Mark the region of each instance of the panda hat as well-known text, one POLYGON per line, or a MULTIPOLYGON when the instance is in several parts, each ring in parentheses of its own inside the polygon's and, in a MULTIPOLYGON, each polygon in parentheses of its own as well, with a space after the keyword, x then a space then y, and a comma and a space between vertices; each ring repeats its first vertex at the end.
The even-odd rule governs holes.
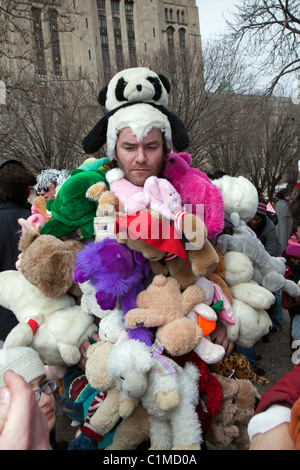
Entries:
POLYGON ((84 151, 88 154, 96 153, 106 142, 107 146, 107 155, 112 161, 115 157, 115 148, 118 134, 124 127, 129 127, 140 142, 146 136, 152 128, 158 128, 164 133, 169 150, 181 151, 187 148, 189 144, 189 137, 182 121, 166 108, 170 91, 170 83, 164 75, 156 73, 145 67, 129 68, 118 72, 100 92, 98 96, 99 103, 107 108, 108 113, 103 116, 84 139, 82 143, 84 151))

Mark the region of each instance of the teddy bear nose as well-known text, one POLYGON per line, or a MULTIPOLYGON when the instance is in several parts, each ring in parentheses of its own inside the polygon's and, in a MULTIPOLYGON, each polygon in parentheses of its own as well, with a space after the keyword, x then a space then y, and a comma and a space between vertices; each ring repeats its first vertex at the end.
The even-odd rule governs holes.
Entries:
POLYGON ((136 86, 137 90, 140 91, 142 90, 142 86, 143 85, 139 84, 137 85, 136 86))

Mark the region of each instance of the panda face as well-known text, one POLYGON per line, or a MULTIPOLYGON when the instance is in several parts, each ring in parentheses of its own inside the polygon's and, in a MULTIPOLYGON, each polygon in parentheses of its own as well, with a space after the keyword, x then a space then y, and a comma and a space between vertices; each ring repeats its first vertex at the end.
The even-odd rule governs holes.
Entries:
POLYGON ((108 111, 112 110, 127 102, 139 102, 154 103, 166 106, 168 101, 168 94, 170 90, 170 85, 168 81, 164 76, 155 74, 155 73, 147 68, 140 67, 138 68, 127 69, 115 75, 107 86, 105 105, 108 111))

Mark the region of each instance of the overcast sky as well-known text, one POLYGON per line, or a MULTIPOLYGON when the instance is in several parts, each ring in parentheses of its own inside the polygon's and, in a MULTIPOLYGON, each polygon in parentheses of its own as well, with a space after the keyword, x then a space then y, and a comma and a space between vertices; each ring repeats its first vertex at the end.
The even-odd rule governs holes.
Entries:
POLYGON ((200 33, 203 40, 211 38, 212 39, 214 35, 219 33, 224 32, 226 25, 224 18, 223 19, 224 14, 229 18, 230 14, 229 10, 234 11, 234 5, 238 2, 235 0, 195 0, 198 7, 200 23, 200 33))

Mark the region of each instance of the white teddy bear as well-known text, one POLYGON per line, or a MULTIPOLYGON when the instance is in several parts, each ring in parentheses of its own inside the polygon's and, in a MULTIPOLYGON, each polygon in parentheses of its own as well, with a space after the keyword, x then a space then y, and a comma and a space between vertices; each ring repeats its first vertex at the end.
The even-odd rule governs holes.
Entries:
POLYGON ((129 339, 120 343, 113 348, 107 360, 107 373, 116 380, 116 386, 120 391, 120 406, 128 403, 127 409, 134 410, 140 400, 149 414, 151 449, 172 449, 199 450, 202 439, 201 425, 196 412, 196 408, 198 401, 198 387, 199 373, 197 367, 188 362, 180 372, 175 369, 173 373, 162 374, 156 366, 156 353, 143 342, 129 339))
POLYGON ((93 323, 93 317, 85 314, 72 297, 66 294, 56 298, 45 297, 38 288, 29 283, 21 272, 12 270, 0 272, 0 305, 12 311, 19 322, 8 335, 4 344, 4 348, 20 346, 29 346, 36 350, 44 364, 49 366, 62 365, 71 366, 79 362, 81 355, 79 348, 82 342, 87 339, 97 330, 97 326, 93 323))
POLYGON ((227 330, 228 338, 232 341, 243 347, 251 347, 262 337, 268 333, 272 323, 270 317, 266 311, 275 301, 274 295, 267 289, 252 281, 253 273, 253 266, 250 260, 244 253, 230 251, 224 254, 225 276, 225 280, 231 291, 233 298, 233 306, 235 325, 227 324, 227 330))

